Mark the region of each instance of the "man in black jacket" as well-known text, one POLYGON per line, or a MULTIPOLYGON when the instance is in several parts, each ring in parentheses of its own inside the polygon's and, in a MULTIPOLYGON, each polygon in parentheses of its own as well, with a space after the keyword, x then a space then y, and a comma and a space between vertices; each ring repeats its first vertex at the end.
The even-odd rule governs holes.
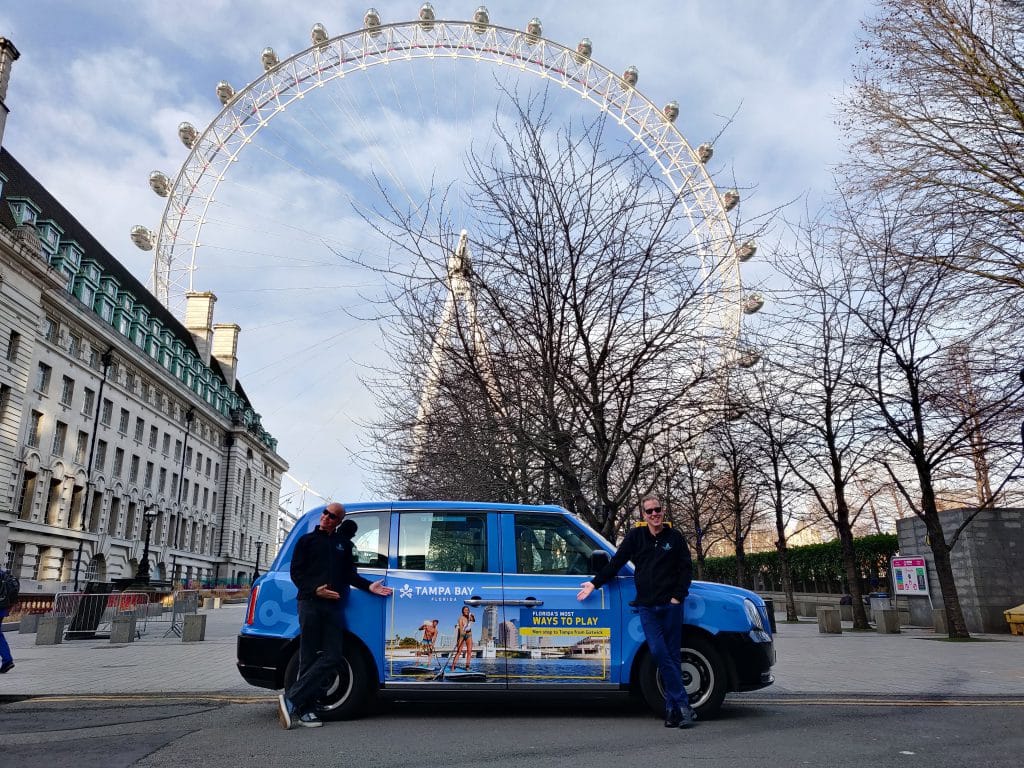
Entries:
POLYGON ((383 585, 383 579, 372 583, 358 574, 354 563, 352 537, 354 526, 338 531, 345 514, 345 508, 339 503, 330 503, 323 510, 318 527, 297 540, 290 567, 290 575, 298 590, 298 609, 300 628, 300 661, 298 678, 279 698, 279 718, 284 728, 290 729, 294 723, 308 728, 323 725, 314 710, 316 698, 330 681, 343 661, 344 611, 351 585, 383 597, 390 596, 393 590, 383 585))
POLYGON ((636 604, 648 647, 658 666, 665 692, 665 727, 689 727, 697 717, 691 708, 682 682, 680 653, 684 602, 692 579, 692 560, 687 544, 681 533, 665 524, 663 511, 658 496, 647 496, 640 502, 645 521, 629 531, 609 563, 591 581, 583 582, 577 597, 582 602, 595 590, 612 580, 627 561, 632 561, 635 567, 636 604))

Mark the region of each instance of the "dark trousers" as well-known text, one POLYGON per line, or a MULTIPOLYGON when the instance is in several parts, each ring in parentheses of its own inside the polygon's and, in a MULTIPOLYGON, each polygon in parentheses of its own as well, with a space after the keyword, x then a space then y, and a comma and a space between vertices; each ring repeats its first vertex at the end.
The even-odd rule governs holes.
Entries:
POLYGON ((663 604, 651 606, 638 606, 639 613, 647 644, 658 666, 665 694, 666 713, 689 706, 688 698, 682 681, 681 668, 681 647, 683 612, 683 604, 663 604))
POLYGON ((0 661, 4 664, 9 663, 13 661, 9 645, 3 633, 2 623, 8 614, 7 609, 2 609, 0 612, 0 661))
POLYGON ((297 601, 300 627, 300 661, 299 674, 295 682, 286 692, 285 697, 291 704, 295 713, 301 715, 313 709, 318 695, 322 693, 331 682, 343 660, 343 641, 345 626, 342 606, 338 602, 312 598, 297 601))

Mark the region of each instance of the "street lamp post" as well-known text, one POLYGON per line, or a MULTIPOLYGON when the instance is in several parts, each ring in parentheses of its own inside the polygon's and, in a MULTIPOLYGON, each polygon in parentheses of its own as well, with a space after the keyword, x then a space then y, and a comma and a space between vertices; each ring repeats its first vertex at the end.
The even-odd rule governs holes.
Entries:
POLYGON ((263 543, 262 541, 256 541, 256 560, 253 575, 253 582, 259 577, 259 565, 261 552, 261 548, 263 543))
POLYGON ((79 540, 76 561, 74 581, 74 589, 77 593, 79 586, 79 577, 81 562, 83 554, 84 534, 86 527, 86 517, 90 501, 90 492, 92 485, 92 472, 100 411, 102 407, 102 399, 109 368, 112 363, 113 347, 108 347, 106 351, 101 355, 102 375, 95 404, 94 420, 86 476, 86 484, 83 496, 79 540))
POLYGON ((159 515, 154 507, 150 507, 148 510, 144 511, 143 516, 145 527, 145 535, 143 556, 137 571, 136 582, 149 584, 150 579, 150 571, 149 552, 151 528, 153 520, 159 515))

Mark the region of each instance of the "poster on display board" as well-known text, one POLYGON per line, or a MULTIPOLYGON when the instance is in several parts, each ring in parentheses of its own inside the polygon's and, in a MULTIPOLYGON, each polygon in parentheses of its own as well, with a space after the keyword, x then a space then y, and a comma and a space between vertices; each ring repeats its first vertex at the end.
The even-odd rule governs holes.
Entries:
POLYGON ((897 595, 911 596, 916 595, 929 596, 926 561, 924 557, 894 557, 891 561, 892 582, 897 595))

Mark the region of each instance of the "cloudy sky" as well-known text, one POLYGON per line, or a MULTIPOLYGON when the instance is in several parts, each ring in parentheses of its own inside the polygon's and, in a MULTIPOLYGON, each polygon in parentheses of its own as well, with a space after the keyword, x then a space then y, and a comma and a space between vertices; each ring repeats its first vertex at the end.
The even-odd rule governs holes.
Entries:
MULTIPOLYGON (((479 147, 495 118, 497 86, 519 90, 516 73, 483 65, 420 62, 349 75, 278 117, 228 172, 202 232, 192 287, 218 294, 215 321, 241 324, 239 375, 295 476, 326 497, 353 501, 372 497, 373 482, 356 458, 371 449, 362 426, 372 412, 372 397, 359 380, 380 364, 377 275, 353 262, 394 259, 360 215, 376 205, 362 195, 377 176, 398 200, 414 204, 430 186, 461 178, 462 155, 470 141, 479 147)), ((146 178, 156 168, 174 178, 189 154, 177 137, 177 124, 189 120, 201 133, 221 109, 213 88, 222 79, 241 89, 261 75, 260 52, 268 45, 283 59, 308 47, 310 27, 320 21, 332 37, 361 28, 365 7, 335 2, 266 2, 262 0, 200 0, 185 4, 149 0, 38 0, 0 5, 0 32, 19 48, 6 103, 11 110, 3 144, 124 264, 147 283, 153 256, 133 247, 127 233, 137 223, 158 231, 165 202, 150 191, 146 178)), ((792 216, 827 193, 842 148, 832 120, 855 54, 861 18, 872 9, 867 2, 590 2, 486 2, 493 24, 522 29, 533 15, 542 19, 544 37, 572 48, 584 36, 593 40, 593 59, 617 73, 634 64, 640 72, 638 89, 655 103, 680 102, 679 129, 692 146, 716 137, 713 170, 719 186, 743 189, 742 218, 750 221, 793 200, 792 216)), ((383 23, 412 20, 419 10, 416 2, 376 2, 383 23)), ((435 2, 437 19, 467 19, 477 6, 435 2)), ((745 265, 744 281, 753 286, 772 280, 761 267, 745 265)))

